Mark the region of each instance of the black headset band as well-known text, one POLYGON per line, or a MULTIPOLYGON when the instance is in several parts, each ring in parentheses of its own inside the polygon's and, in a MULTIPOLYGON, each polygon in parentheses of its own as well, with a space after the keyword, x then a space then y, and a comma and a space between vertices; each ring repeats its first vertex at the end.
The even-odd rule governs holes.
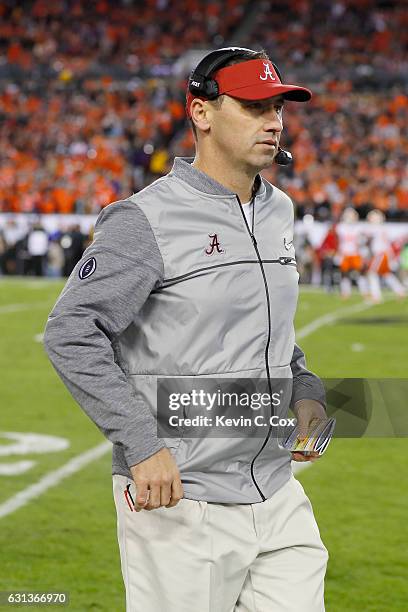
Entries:
POLYGON ((257 53, 250 49, 235 47, 231 47, 229 48, 219 49, 212 52, 203 58, 194 71, 193 74, 197 74, 204 78, 208 78, 220 66, 224 63, 235 57, 245 56, 248 52, 257 53))
MULTIPOLYGON (((204 88, 204 83, 222 64, 226 63, 231 59, 235 57, 245 57, 249 53, 255 54, 258 52, 250 48, 235 47, 225 47, 227 48, 218 49, 210 53, 201 60, 197 66, 192 72, 189 79, 189 88, 191 92, 191 82, 199 82, 201 87, 204 88)), ((272 64, 280 80, 282 81, 281 75, 277 66, 272 61, 272 64)), ((192 91, 192 93, 196 93, 196 91, 192 91)))

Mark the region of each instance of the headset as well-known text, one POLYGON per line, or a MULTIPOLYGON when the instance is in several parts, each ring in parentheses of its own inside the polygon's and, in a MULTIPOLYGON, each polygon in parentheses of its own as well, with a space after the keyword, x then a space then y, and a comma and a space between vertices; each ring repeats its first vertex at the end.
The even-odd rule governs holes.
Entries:
MULTIPOLYGON (((188 83, 188 88, 191 93, 198 97, 203 97, 209 100, 213 100, 217 98, 219 94, 218 84, 216 80, 211 78, 211 74, 228 62, 231 59, 237 57, 243 57, 247 58, 248 53, 255 55, 258 52, 251 49, 240 47, 225 47, 214 51, 205 56, 193 70, 190 75, 188 83)), ((278 147, 278 152, 274 159, 275 162, 281 165, 287 165, 292 163, 293 158, 290 152, 278 147)), ((283 81, 281 74, 277 66, 272 61, 272 64, 281 82, 283 81)))

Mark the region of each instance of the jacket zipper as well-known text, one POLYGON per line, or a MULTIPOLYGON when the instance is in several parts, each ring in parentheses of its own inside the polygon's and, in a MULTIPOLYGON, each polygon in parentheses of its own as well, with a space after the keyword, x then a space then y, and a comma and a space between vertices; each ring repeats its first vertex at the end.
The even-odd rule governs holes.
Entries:
MULTIPOLYGON (((268 332, 267 341, 265 349, 265 362, 268 381, 269 394, 272 399, 272 392, 269 365, 269 349, 271 337, 271 315, 269 291, 268 285, 262 259, 259 252, 254 232, 255 197, 255 194, 251 200, 253 204, 252 231, 249 227, 239 196, 235 194, 248 232, 251 238, 257 257, 263 278, 267 303, 268 321, 268 332)), ((254 473, 254 465, 256 460, 268 442, 272 429, 272 425, 270 425, 265 439, 261 447, 251 462, 250 471, 251 469, 251 478, 264 502, 266 499, 256 481, 254 473)), ((294 260, 290 257, 280 257, 278 261, 283 265, 291 264, 294 260)), ((271 402, 271 417, 273 416, 272 411, 272 401, 271 402)))
MULTIPOLYGON (((177 283, 189 279, 202 272, 222 267, 245 264, 258 264, 259 260, 239 260, 239 261, 217 264, 212 266, 208 266, 200 268, 176 277, 168 278, 164 279, 161 285, 152 292, 157 292, 160 290, 177 283)), ((296 262, 295 258, 282 256, 277 259, 263 260, 263 263, 278 263, 282 265, 291 265, 296 267, 296 262)))

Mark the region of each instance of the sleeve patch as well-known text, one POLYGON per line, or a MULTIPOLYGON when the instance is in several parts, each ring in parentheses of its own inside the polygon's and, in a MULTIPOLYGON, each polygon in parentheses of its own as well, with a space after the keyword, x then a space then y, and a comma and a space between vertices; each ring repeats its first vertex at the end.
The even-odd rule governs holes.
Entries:
POLYGON ((96 260, 94 256, 83 263, 80 268, 78 274, 80 279, 83 280, 89 277, 95 272, 96 268, 96 260))

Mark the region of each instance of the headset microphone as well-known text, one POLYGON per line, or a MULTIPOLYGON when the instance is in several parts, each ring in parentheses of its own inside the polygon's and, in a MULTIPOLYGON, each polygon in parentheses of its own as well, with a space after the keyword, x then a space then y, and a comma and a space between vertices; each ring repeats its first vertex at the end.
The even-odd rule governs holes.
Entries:
POLYGON ((285 165, 283 166, 289 165, 293 162, 293 158, 292 154, 288 151, 286 151, 280 147, 278 147, 278 152, 274 159, 275 162, 280 165, 285 165))

